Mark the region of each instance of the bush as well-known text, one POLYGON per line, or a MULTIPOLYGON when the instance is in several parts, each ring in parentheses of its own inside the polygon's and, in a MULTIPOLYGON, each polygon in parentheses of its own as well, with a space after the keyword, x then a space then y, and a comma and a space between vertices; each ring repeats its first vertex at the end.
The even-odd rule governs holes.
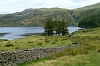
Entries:
POLYGON ((29 41, 28 43, 35 43, 33 41, 29 41))
POLYGON ((5 41, 10 41, 7 39, 5 39, 5 41))
POLYGON ((95 50, 96 48, 96 46, 92 45, 87 45, 86 49, 89 50, 95 50))
POLYGON ((42 45, 44 43, 42 42, 38 42, 37 45, 42 45))
POLYGON ((17 43, 17 41, 14 42, 17 43))
POLYGON ((43 40, 41 37, 39 40, 43 40))
POLYGON ((52 42, 52 44, 56 44, 56 42, 52 42))
POLYGON ((15 46, 12 44, 7 44, 4 46, 8 47, 15 46))
POLYGON ((51 41, 47 39, 46 40, 45 38, 45 42, 48 43, 51 41))
POLYGON ((77 44, 77 42, 73 42, 72 44, 77 44))
POLYGON ((54 39, 55 42, 59 41, 57 40, 59 39, 54 39))
POLYGON ((14 48, 17 49, 21 49, 18 47, 14 48))

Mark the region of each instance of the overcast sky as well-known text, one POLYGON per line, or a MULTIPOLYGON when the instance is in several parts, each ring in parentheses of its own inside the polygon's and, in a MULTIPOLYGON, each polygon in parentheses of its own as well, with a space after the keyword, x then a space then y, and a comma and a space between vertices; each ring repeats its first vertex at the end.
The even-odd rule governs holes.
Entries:
POLYGON ((0 14, 5 13, 11 13, 23 11, 24 9, 31 8, 49 8, 56 7, 69 9, 73 9, 85 6, 93 4, 100 2, 100 0, 0 0, 0 14))

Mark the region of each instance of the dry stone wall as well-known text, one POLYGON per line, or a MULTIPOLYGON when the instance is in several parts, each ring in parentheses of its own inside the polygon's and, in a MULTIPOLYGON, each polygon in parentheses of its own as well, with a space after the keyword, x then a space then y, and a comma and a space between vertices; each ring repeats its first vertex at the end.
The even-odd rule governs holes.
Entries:
POLYGON ((4 52, 0 52, 0 66, 19 66, 17 65, 28 61, 36 60, 42 58, 43 58, 54 52, 58 52, 65 49, 70 48, 74 48, 79 46, 81 44, 77 44, 73 46, 64 46, 57 48, 38 48, 28 49, 22 50, 10 51, 4 52))

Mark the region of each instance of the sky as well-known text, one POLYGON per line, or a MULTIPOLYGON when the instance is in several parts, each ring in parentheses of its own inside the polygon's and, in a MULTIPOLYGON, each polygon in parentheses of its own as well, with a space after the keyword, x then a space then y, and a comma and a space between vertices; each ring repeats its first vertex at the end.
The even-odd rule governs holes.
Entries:
POLYGON ((56 7, 69 9, 73 9, 83 7, 89 5, 95 4, 99 2, 100 2, 100 0, 0 0, 0 14, 4 14, 11 13, 19 12, 29 8, 51 8, 56 7))

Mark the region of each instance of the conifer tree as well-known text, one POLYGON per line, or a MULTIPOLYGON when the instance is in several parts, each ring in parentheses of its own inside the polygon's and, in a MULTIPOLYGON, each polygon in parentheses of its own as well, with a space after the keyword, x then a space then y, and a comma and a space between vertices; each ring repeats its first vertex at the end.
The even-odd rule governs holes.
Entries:
POLYGON ((50 36, 55 34, 54 33, 54 31, 56 35, 60 35, 64 36, 64 35, 68 34, 68 28, 67 30, 68 25, 67 27, 65 19, 60 20, 62 21, 58 20, 54 20, 51 18, 47 18, 46 20, 44 30, 45 28, 45 34, 50 36))
POLYGON ((52 18, 47 18, 46 20, 44 30, 45 28, 45 34, 49 35, 49 36, 54 34, 53 31, 54 28, 52 18))
POLYGON ((61 28, 62 26, 61 31, 63 36, 64 35, 68 34, 68 28, 67 30, 68 26, 67 27, 66 23, 65 19, 62 19, 61 24, 61 28))

